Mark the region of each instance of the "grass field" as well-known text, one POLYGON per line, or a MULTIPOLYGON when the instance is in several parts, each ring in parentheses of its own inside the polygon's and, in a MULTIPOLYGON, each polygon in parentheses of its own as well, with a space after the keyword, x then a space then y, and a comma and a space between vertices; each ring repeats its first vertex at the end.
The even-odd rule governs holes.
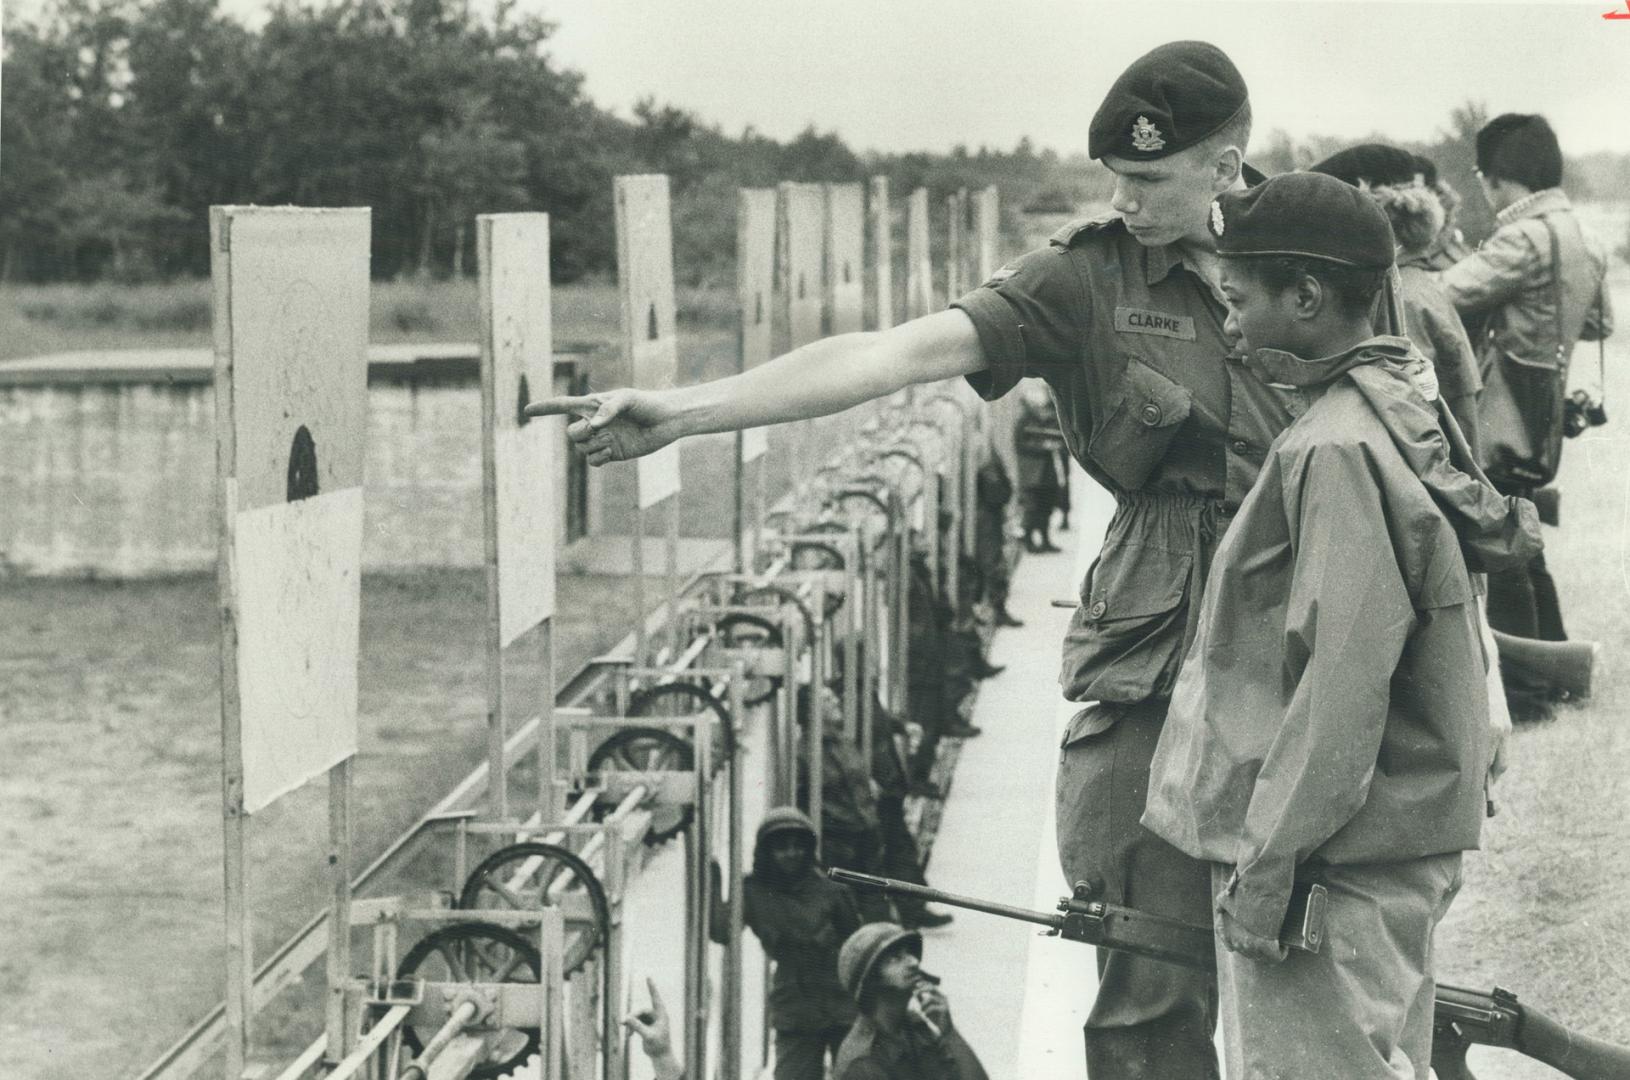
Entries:
MULTIPOLYGON (((0 360, 73 350, 179 346, 206 347, 210 344, 211 290, 208 280, 145 286, 81 285, 8 286, 0 290, 0 360)), ((479 340, 478 286, 473 278, 460 281, 376 282, 371 285, 371 340, 378 343, 479 340)), ((557 342, 607 343, 617 339, 620 315, 617 289, 610 283, 585 282, 554 288, 554 335, 557 342)), ((734 292, 717 290, 680 290, 677 299, 680 329, 734 330, 734 292)))
MULTIPOLYGON (((0 900, 0 1044, 8 1048, 6 1074, 43 1080, 128 1075, 142 1066, 221 996, 218 694, 213 582, 190 578, 134 584, 0 581, 0 900)), ((1445 981, 1485 988, 1497 982, 1584 1032, 1630 1044, 1630 964, 1621 937, 1630 913, 1623 863, 1630 798, 1630 689, 1623 675, 1630 650, 1630 446, 1620 403, 1630 394, 1630 333, 1620 332, 1607 357, 1611 424, 1569 444, 1562 475, 1564 528, 1547 532, 1548 552, 1574 636, 1604 641, 1608 665, 1592 701, 1561 710, 1553 723, 1516 732, 1482 851, 1467 856, 1465 885, 1438 937, 1438 972, 1445 981)), ((358 857, 368 857, 427 808, 482 754, 481 576, 477 573, 368 578, 363 594, 362 754, 358 772, 358 857)), ((321 785, 312 785, 255 818, 250 834, 256 948, 263 953, 322 903, 324 818, 321 785)), ((606 646, 632 623, 625 592, 616 579, 574 578, 562 582, 562 669, 606 646)), ((0 301, 0 343, 17 355, 5 329, 20 320, 54 343, 37 352, 107 343, 146 344, 172 332, 187 344, 207 344, 200 331, 141 331, 123 322, 73 330, 66 299, 49 320, 25 315, 27 301, 50 299, 50 290, 23 290, 0 301)), ((603 285, 557 290, 557 337, 615 328, 615 292, 603 285)), ((433 338, 473 338, 473 287, 437 286, 433 338)), ((1481 1080, 1540 1080, 1555 1074, 1509 1055, 1478 1053, 1472 1059, 1481 1080)), ((698 369, 725 364, 715 296, 696 300, 694 321, 716 348, 694 350, 698 369)), ((307 1021, 277 1017, 264 1034, 286 1045, 307 1021)), ((376 332, 402 294, 393 286, 376 291, 376 332)), ((1630 280, 1621 271, 1613 293, 1618 312, 1630 314, 1630 280)))

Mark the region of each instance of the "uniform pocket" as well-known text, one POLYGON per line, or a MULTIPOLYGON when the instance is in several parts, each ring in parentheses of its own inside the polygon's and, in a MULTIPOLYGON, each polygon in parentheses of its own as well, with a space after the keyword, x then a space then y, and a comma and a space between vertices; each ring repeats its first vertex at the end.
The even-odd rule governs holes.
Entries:
POLYGON ((1192 556, 1186 552, 1174 552, 1153 544, 1119 544, 1111 542, 1090 570, 1066 641, 1062 684, 1068 700, 1132 703, 1169 694, 1175 681, 1183 647, 1192 556))
POLYGON ((1089 440, 1088 454, 1101 469, 1123 488, 1133 490, 1139 488, 1158 464, 1190 413, 1192 398, 1191 392, 1136 358, 1128 358, 1126 369, 1119 386, 1115 406, 1089 440))

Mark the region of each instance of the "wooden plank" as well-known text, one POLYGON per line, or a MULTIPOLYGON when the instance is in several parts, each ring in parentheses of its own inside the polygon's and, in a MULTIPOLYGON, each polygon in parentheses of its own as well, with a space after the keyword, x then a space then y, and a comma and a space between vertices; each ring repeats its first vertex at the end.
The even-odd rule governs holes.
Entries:
POLYGON ((785 299, 790 350, 817 340, 822 335, 824 198, 823 185, 789 182, 780 184, 780 239, 783 291, 785 299))
POLYGON ((973 227, 976 262, 976 276, 980 282, 988 280, 998 267, 1000 218, 999 213, 999 191, 993 184, 976 193, 973 208, 974 222, 973 227))
POLYGON ((967 192, 964 188, 947 196, 947 234, 946 255, 947 299, 960 297, 965 290, 964 267, 966 259, 964 222, 966 217, 967 192))
POLYGON ((236 624, 235 661, 241 720, 244 813, 252 813, 356 752, 357 664, 360 618, 363 441, 366 424, 366 341, 368 322, 369 213, 366 209, 222 208, 221 237, 227 290, 225 355, 218 364, 219 391, 230 398, 231 456, 222 459, 224 512, 229 520, 230 597, 236 624))
MULTIPOLYGON (((776 193, 774 189, 742 189, 738 192, 737 243, 737 293, 741 332, 740 370, 748 370, 770 359, 773 347, 772 312, 775 266, 776 220, 776 193)), ((743 432, 742 461, 754 461, 767 451, 766 428, 753 428, 743 432)))
POLYGON ((863 189, 859 183, 849 184, 829 184, 825 186, 825 226, 824 233, 826 302, 830 313, 829 332, 835 334, 858 332, 863 328, 865 219, 863 189))
POLYGON ((873 274, 875 305, 873 329, 886 329, 894 325, 894 308, 892 220, 887 176, 874 176, 870 182, 870 198, 868 204, 871 238, 871 262, 873 274))
MULTIPOLYGON (((632 385, 641 389, 668 389, 677 383, 676 317, 669 187, 665 174, 619 176, 614 179, 615 219, 623 329, 632 385)), ((645 510, 680 491, 678 444, 674 444, 638 459, 639 507, 645 510)))
POLYGON ((907 319, 919 318, 929 313, 932 307, 932 270, 930 259, 928 191, 924 188, 917 188, 911 193, 907 209, 907 319))

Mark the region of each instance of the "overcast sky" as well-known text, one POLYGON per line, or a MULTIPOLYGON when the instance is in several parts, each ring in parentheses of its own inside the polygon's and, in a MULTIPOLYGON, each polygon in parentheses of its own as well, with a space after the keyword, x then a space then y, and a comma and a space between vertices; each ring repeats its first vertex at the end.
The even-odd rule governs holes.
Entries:
MULTIPOLYGON (((1129 61, 1159 43, 1180 38, 1209 39, 1229 52, 1247 78, 1261 135, 1279 126, 1299 135, 1320 133, 1356 139, 1376 131, 1401 139, 1430 139, 1457 103, 1484 100, 1492 111, 1538 111, 1550 117, 1568 151, 1630 150, 1630 20, 1603 20, 1602 14, 1627 0, 1537 3, 1244 0, 1163 3, 1072 0, 518 0, 560 24, 552 51, 563 64, 582 72, 594 100, 624 115, 642 95, 683 106, 734 133, 748 124, 782 139, 812 123, 861 149, 942 151, 958 143, 1010 148, 1023 136, 1061 151, 1085 150, 1088 122, 1104 91, 1129 61)), ((264 8, 264 0, 222 0, 223 8, 253 23, 264 8)), ((12 11, 37 9, 43 0, 3 0, 12 11)))

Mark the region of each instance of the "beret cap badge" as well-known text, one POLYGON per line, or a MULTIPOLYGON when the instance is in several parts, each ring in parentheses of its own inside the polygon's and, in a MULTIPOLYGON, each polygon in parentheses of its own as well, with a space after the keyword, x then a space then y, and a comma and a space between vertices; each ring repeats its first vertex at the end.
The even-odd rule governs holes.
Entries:
POLYGON ((1145 152, 1153 152, 1163 149, 1166 143, 1158 127, 1151 123, 1147 116, 1139 115, 1132 127, 1131 141, 1134 149, 1145 152))

